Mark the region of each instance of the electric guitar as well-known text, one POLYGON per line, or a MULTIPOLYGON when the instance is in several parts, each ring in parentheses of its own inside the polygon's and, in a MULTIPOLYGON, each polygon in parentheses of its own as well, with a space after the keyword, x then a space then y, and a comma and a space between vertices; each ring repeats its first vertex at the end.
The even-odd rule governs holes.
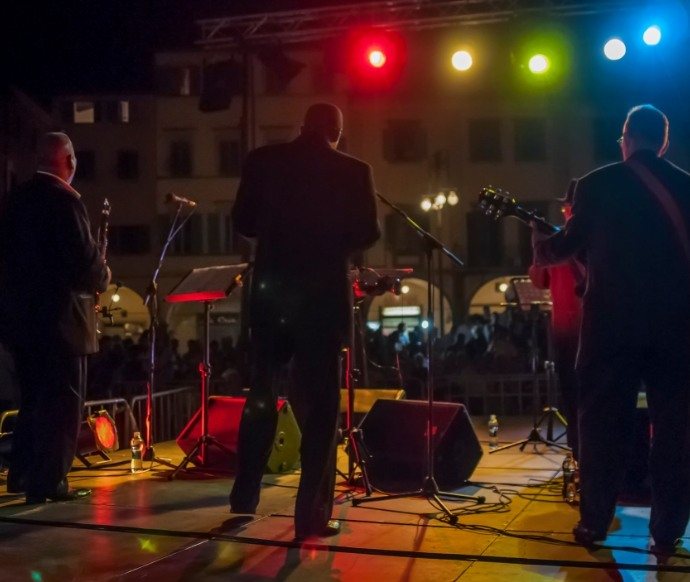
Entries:
POLYGON ((488 216, 496 220, 508 216, 512 216, 528 224, 535 223, 539 229, 548 234, 552 234, 556 232, 560 231, 560 227, 554 225, 547 221, 534 210, 528 210, 519 204, 517 200, 508 192, 491 186, 483 187, 479 196, 479 208, 488 216))

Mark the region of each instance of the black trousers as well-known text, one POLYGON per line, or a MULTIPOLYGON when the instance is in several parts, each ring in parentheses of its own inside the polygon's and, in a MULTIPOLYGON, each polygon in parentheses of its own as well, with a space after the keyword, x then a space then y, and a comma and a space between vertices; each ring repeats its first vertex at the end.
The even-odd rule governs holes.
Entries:
POLYGON ((554 334, 553 342, 555 366, 559 382, 560 396, 560 408, 568 424, 566 430, 567 444, 572 449, 574 458, 578 461, 579 455, 578 416, 577 412, 578 402, 578 381, 575 368, 578 345, 578 336, 558 336, 554 334))
POLYGON ((13 437, 13 446, 7 483, 25 490, 27 496, 42 497, 52 497, 68 491, 67 475, 72 465, 76 449, 76 443, 82 415, 86 384, 86 358, 63 355, 53 349, 38 346, 33 350, 15 349, 15 363, 20 389, 20 406, 13 437))
POLYGON ((607 529, 613 519, 616 501, 629 455, 640 453, 630 450, 638 391, 642 381, 646 384, 649 410, 653 433, 650 457, 650 473, 652 488, 652 504, 650 532, 657 543, 670 542, 683 535, 690 515, 690 348, 685 341, 672 344, 660 344, 654 347, 631 347, 611 351, 583 362, 578 369, 580 398, 579 405, 581 503, 580 507, 581 519, 586 526, 599 530, 607 529))
POLYGON ((293 359, 293 390, 288 394, 302 433, 301 446, 301 474, 295 509, 295 530, 300 536, 316 533, 323 529, 332 515, 339 408, 339 383, 338 366, 342 335, 341 330, 290 322, 286 317, 284 325, 256 326, 251 330, 254 355, 253 380, 241 419, 238 443, 238 471, 230 497, 232 511, 254 512, 259 501, 261 479, 271 450, 277 423, 277 398, 273 380, 276 373, 288 360, 293 359))

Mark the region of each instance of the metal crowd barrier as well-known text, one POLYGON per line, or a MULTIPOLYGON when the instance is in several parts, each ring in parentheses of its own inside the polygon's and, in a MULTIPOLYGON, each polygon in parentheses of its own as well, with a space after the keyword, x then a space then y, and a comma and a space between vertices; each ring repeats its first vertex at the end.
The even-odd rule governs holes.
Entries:
MULTIPOLYGON (((152 415, 153 425, 152 429, 154 442, 159 442, 174 439, 190 419, 193 413, 200 407, 200 392, 198 386, 185 386, 157 392, 152 395, 153 406, 152 415)), ((146 394, 142 394, 131 399, 131 407, 132 413, 139 427, 144 427, 146 408, 146 394)))
MULTIPOLYGON (((461 402, 467 406, 471 414, 529 415, 546 405, 547 379, 545 373, 534 374, 528 373, 517 374, 511 373, 503 374, 457 374, 440 376, 436 381, 436 389, 441 399, 448 401, 461 402)), ((553 396, 557 394, 555 386, 553 396)))

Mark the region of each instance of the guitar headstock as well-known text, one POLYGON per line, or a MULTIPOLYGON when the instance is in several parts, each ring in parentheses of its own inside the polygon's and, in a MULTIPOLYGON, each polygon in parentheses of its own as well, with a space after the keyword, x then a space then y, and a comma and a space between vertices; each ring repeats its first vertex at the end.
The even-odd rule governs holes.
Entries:
POLYGON ((479 208, 488 216, 497 220, 504 216, 515 216, 518 203, 509 192, 490 186, 482 188, 479 198, 479 208))

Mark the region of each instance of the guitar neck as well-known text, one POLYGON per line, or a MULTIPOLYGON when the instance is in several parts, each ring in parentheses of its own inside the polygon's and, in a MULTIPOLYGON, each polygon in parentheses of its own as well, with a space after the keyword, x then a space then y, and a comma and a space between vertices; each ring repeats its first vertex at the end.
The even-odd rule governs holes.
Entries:
POLYGON ((535 211, 530 211, 519 205, 516 205, 512 212, 515 217, 529 225, 532 221, 536 225, 538 229, 547 234, 553 234, 560 231, 560 228, 547 221, 542 217, 538 215, 535 211))

